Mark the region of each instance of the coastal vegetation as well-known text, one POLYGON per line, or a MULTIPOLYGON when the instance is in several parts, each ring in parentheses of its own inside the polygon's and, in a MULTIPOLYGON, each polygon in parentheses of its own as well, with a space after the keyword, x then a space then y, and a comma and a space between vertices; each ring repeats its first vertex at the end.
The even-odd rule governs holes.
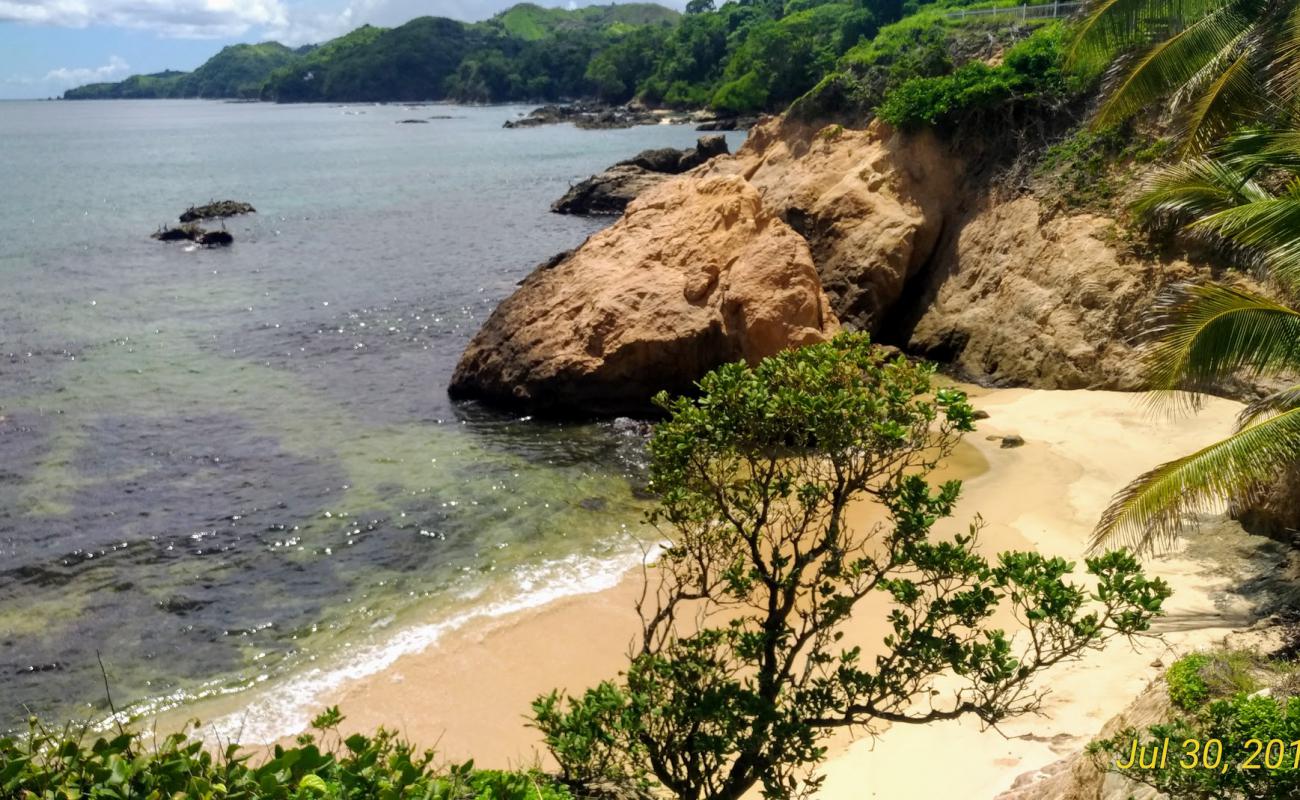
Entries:
MULTIPOLYGON (((931 77, 949 72, 953 61, 944 49, 945 31, 971 30, 980 26, 944 16, 946 10, 971 5, 965 0, 943 0, 920 7, 891 0, 793 0, 785 3, 747 0, 720 4, 692 3, 685 16, 648 2, 549 10, 525 2, 482 22, 468 23, 437 17, 421 17, 389 30, 367 25, 321 45, 290 49, 273 42, 228 47, 191 73, 168 72, 79 87, 64 93, 66 99, 199 97, 332 102, 453 100, 463 102, 547 101, 588 97, 613 104, 632 101, 683 108, 712 108, 724 113, 778 112, 832 76, 841 80, 875 64, 888 64, 892 85, 912 76, 931 77)), ((1017 86, 989 86, 994 93, 1026 88, 1017 86)), ((994 79, 1020 75, 994 70, 994 79)))
MULTIPOLYGON (((1294 123, 1295 31, 1299 29, 1276 8, 1255 13, 1235 3, 1212 3, 1192 14, 1148 0, 1133 4, 1135 13, 1113 18, 1109 3, 1092 15, 1076 32, 1074 50, 1086 54, 1101 46, 1131 47, 1138 38, 1154 39, 1135 62, 1120 71, 1097 116, 1098 127, 1132 114, 1155 98, 1168 97, 1178 120, 1182 157, 1153 174, 1132 210, 1152 228, 1166 228, 1207 243, 1228 262, 1252 269, 1262 286, 1202 282, 1171 288, 1152 311, 1143 363, 1150 387, 1161 392, 1188 391, 1193 408, 1199 395, 1219 390, 1232 380, 1292 382, 1300 362, 1296 347, 1300 316, 1294 305, 1300 272, 1300 166, 1295 156, 1298 136, 1294 123), (1263 74, 1283 76, 1266 82, 1263 74)), ((1191 514, 1226 503, 1246 508, 1293 466, 1300 457, 1300 387, 1269 390, 1246 406, 1231 437, 1139 476, 1117 496, 1097 527, 1094 544, 1122 541, 1145 551, 1172 541, 1191 514)))
POLYGON ((1140 729, 1129 727, 1090 746, 1091 753, 1108 771, 1157 790, 1161 795, 1182 800, 1278 800, 1295 797, 1300 788, 1300 699, 1294 661, 1266 659, 1253 652, 1218 649, 1185 655, 1167 669, 1165 680, 1172 708, 1170 721, 1140 729))
POLYGON ((961 488, 958 480, 932 486, 926 478, 973 427, 974 412, 963 392, 933 386, 933 369, 873 347, 865 334, 843 334, 832 341, 770 356, 755 367, 731 363, 704 376, 698 398, 657 398, 669 418, 658 426, 650 445, 652 485, 661 499, 649 518, 669 539, 638 606, 644 626, 624 675, 573 698, 554 691, 534 702, 534 720, 569 782, 657 783, 680 800, 737 800, 759 783, 766 798, 794 798, 816 789, 828 732, 844 728, 871 733, 880 723, 919 724, 968 716, 989 724, 1039 709, 1043 694, 1033 681, 1047 669, 1104 646, 1109 639, 1145 633, 1170 592, 1166 583, 1145 578, 1135 557, 1120 550, 1087 560, 1090 587, 1070 580, 1075 564, 1033 552, 980 553, 978 519, 963 533, 940 535, 932 527, 951 515, 961 488), (889 632, 875 642, 848 625, 855 609, 880 597, 889 632), (1015 638, 993 621, 1001 610, 1019 623, 1015 638), (864 523, 862 502, 875 503, 884 521, 864 523))
POLYGON ((103 735, 92 735, 85 726, 49 730, 33 717, 26 738, 0 738, 0 795, 17 800, 167 798, 206 800, 572 800, 569 791, 539 771, 475 770, 473 763, 440 766, 433 751, 419 750, 392 732, 382 729, 369 736, 342 736, 337 729, 343 718, 337 708, 330 708, 311 721, 314 732, 301 735, 293 747, 276 746, 261 759, 232 745, 215 752, 189 732, 174 733, 160 738, 121 728, 103 735))

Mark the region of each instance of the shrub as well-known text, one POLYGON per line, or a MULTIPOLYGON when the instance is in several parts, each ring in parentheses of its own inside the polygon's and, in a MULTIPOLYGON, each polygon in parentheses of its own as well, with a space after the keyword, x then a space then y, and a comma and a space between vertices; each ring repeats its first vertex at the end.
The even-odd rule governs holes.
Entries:
POLYGON ((876 113, 892 125, 909 129, 925 126, 951 126, 967 116, 1015 101, 1049 106, 1060 103, 1083 90, 1091 82, 1089 77, 1065 72, 1063 68, 1063 33, 1060 25, 1054 24, 1037 30, 1034 34, 1008 49, 1001 64, 993 66, 977 61, 968 62, 947 75, 910 78, 887 92, 876 113))
POLYGON ((1194 653, 1177 660, 1167 671, 1165 677, 1171 702, 1180 709, 1189 710, 1197 708, 1209 698, 1210 690, 1199 672, 1210 661, 1205 654, 1194 653))
POLYGON ((68 726, 53 733, 33 718, 27 739, 0 738, 0 797, 33 800, 48 798, 190 798, 194 800, 353 800, 573 800, 566 789, 540 773, 476 770, 471 762, 442 769, 433 767, 433 752, 417 750, 383 728, 372 736, 353 735, 343 739, 336 731, 342 718, 334 707, 312 722, 326 740, 318 743, 314 734, 303 735, 295 748, 274 747, 269 758, 257 762, 233 745, 214 755, 198 740, 179 732, 158 741, 124 730, 114 737, 90 740, 87 729, 68 726))
POLYGON ((978 523, 952 537, 931 536, 931 527, 951 513, 961 487, 955 480, 933 488, 924 479, 974 425, 965 394, 932 386, 934 368, 882 353, 863 334, 844 334, 829 342, 777 354, 752 368, 740 362, 720 367, 699 381, 699 398, 656 399, 669 415, 651 438, 651 479, 661 501, 649 518, 672 540, 656 565, 658 587, 648 586, 638 607, 644 626, 621 685, 606 683, 579 699, 545 695, 534 706, 534 719, 567 775, 608 776, 611 767, 632 781, 648 773, 681 800, 736 800, 761 783, 764 797, 779 800, 815 792, 826 736, 837 727, 869 732, 874 723, 917 724, 972 715, 988 724, 1038 708, 1042 696, 1029 685, 1043 669, 1102 646, 1111 636, 1144 632, 1170 592, 1164 583, 1145 579, 1132 555, 1115 551, 1086 562, 1096 586, 1090 591, 1067 579, 1075 565, 1036 553, 1003 553, 991 562, 977 548, 978 523), (862 657, 863 642, 846 641, 845 624, 862 598, 881 591, 888 599, 890 632, 874 660, 862 657), (847 510, 856 499, 875 499, 889 515, 886 523, 869 530, 853 530, 847 510), (992 623, 998 611, 1010 612, 1026 629, 1020 646, 992 623))

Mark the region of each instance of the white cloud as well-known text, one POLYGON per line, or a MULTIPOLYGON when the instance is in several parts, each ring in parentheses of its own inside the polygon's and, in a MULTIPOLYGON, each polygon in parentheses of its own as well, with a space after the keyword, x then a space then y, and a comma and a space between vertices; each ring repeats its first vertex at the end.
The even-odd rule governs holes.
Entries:
POLYGON ((130 66, 125 60, 113 54, 106 65, 94 68, 72 68, 64 67, 49 71, 45 77, 45 82, 61 86, 71 87, 91 83, 111 81, 119 79, 128 75, 130 71, 130 66))
POLYGON ((164 35, 187 38, 229 37, 242 35, 254 28, 288 27, 288 15, 281 0, 0 0, 0 20, 66 27, 84 27, 96 25, 151 30, 164 35))

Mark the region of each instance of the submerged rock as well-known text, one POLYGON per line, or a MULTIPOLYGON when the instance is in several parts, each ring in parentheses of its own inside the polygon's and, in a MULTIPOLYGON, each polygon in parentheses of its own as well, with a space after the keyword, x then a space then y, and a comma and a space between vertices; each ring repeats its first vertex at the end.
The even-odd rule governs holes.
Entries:
POLYGON ((420 119, 412 118, 410 119, 405 119, 397 121, 397 124, 428 124, 428 119, 420 119))
POLYGON ((629 202, 645 191, 674 175, 680 174, 703 164, 715 157, 730 153, 724 136, 714 135, 699 138, 695 147, 686 149, 666 148, 649 149, 571 187, 567 193, 550 206, 553 212, 565 214, 620 214, 629 202))
POLYGON ((183 223, 195 222, 195 221, 233 216, 256 212, 255 208, 250 204, 244 202, 229 200, 215 201, 199 206, 192 206, 180 215, 179 221, 183 223))
POLYGON ((825 340, 839 328, 818 280, 806 242, 777 217, 765 210, 756 190, 739 177, 690 177, 657 186, 630 204, 624 217, 555 265, 535 270, 514 294, 501 303, 469 345, 456 368, 448 392, 455 398, 475 398, 555 415, 641 413, 651 409, 650 399, 659 389, 686 393, 707 370, 741 358, 753 363, 780 350, 825 340))

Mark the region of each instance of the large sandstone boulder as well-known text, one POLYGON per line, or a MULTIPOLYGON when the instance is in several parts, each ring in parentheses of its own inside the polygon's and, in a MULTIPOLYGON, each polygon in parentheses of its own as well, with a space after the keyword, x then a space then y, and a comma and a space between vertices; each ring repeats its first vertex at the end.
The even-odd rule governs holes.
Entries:
POLYGON ((1044 219, 1039 201, 1027 196, 977 211, 954 223, 952 235, 936 253, 916 310, 920 317, 907 340, 907 349, 956 366, 959 372, 979 382, 1063 389, 1092 388, 1135 390, 1143 387, 1133 344, 1158 293, 1170 283, 1189 280, 1200 274, 1186 263, 1123 259, 1113 244, 1112 219, 1085 213, 1044 219))
POLYGON ((708 370, 737 358, 753 362, 783 349, 826 340, 837 328, 805 241, 764 206, 755 188, 739 177, 689 175, 665 183, 636 199, 621 219, 555 265, 534 271, 513 295, 502 302, 469 345, 455 371, 450 388, 453 398, 476 397, 545 413, 621 413, 647 410, 650 396, 662 389, 684 393, 708 370))
POLYGON ((777 214, 807 239, 825 290, 838 317, 848 328, 879 331, 909 280, 923 270, 959 200, 964 166, 933 133, 903 134, 878 121, 860 131, 833 126, 815 130, 776 118, 757 126, 734 158, 713 160, 705 170, 714 174, 739 174, 757 188, 767 209, 777 214))

